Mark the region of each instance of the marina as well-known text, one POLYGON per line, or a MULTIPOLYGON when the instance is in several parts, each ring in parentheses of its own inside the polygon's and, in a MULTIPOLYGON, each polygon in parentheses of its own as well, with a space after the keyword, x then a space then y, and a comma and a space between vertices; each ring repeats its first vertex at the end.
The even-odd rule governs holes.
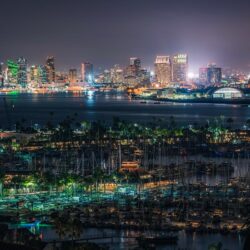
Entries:
POLYGON ((166 123, 155 122, 147 125, 142 123, 133 123, 114 118, 111 125, 99 122, 84 121, 77 128, 70 117, 62 121, 58 127, 51 124, 31 130, 28 124, 16 127, 17 131, 2 131, 0 160, 3 172, 0 206, 0 221, 11 230, 26 228, 33 233, 37 240, 46 244, 67 244, 72 241, 75 245, 91 243, 112 249, 112 244, 117 244, 124 249, 135 249, 142 247, 144 242, 153 249, 168 249, 185 248, 186 240, 192 240, 193 247, 198 246, 201 239, 206 239, 207 246, 223 239, 223 245, 231 250, 238 249, 243 246, 247 228, 245 224, 249 214, 250 198, 249 129, 232 129, 228 123, 211 123, 205 128, 197 126, 178 126, 172 118, 166 123), (71 229, 75 231, 75 236, 69 240, 71 229), (51 238, 46 236, 49 230, 51 238), (89 234, 84 231, 96 233, 89 234))

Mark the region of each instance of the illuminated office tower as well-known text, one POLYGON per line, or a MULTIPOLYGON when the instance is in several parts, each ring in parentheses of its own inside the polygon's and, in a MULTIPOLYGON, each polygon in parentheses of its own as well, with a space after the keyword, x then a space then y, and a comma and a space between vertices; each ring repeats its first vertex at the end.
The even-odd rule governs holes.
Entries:
POLYGON ((111 72, 108 70, 104 70, 103 74, 104 78, 104 83, 110 83, 111 81, 111 72))
POLYGON ((206 84, 209 85, 213 85, 220 84, 222 79, 222 70, 221 68, 216 66, 216 64, 210 64, 205 68, 200 68, 199 71, 199 79, 200 83, 206 84))
POLYGON ((207 84, 207 68, 200 68, 199 71, 199 82, 202 84, 207 84))
POLYGON ((30 81, 33 83, 38 84, 39 82, 39 70, 37 65, 34 65, 30 67, 30 81))
POLYGON ((69 74, 68 74, 64 72, 57 72, 56 77, 56 82, 59 83, 69 83, 69 74))
POLYGON ((130 64, 128 68, 127 69, 127 75, 134 76, 138 76, 140 75, 141 65, 141 60, 139 58, 135 57, 131 57, 130 60, 130 64))
POLYGON ((46 62, 47 78, 49 84, 50 82, 50 84, 55 82, 55 58, 52 56, 48 57, 47 58, 46 62))
POLYGON ((18 73, 19 67, 17 63, 12 60, 7 60, 7 79, 8 83, 16 84, 17 82, 18 73))
POLYGON ((210 64, 209 66, 208 64, 208 70, 207 75, 208 83, 209 85, 220 84, 222 79, 222 69, 218 67, 214 64, 210 64))
POLYGON ((162 87, 169 87, 167 86, 171 83, 172 77, 172 69, 170 56, 157 56, 155 62, 155 74, 156 80, 161 86, 162 87))
POLYGON ((45 84, 48 83, 47 68, 47 67, 43 65, 39 65, 38 68, 39 79, 39 83, 45 84))
POLYGON ((180 83, 185 82, 187 81, 188 63, 188 58, 187 54, 177 54, 173 56, 172 63, 172 81, 180 83))
POLYGON ((0 63, 0 87, 3 87, 4 85, 4 78, 3 67, 3 63, 0 63))
POLYGON ((92 64, 88 62, 85 62, 81 64, 81 81, 84 82, 88 83, 92 83, 94 79, 94 75, 93 64, 92 64))
POLYGON ((75 69, 71 69, 69 70, 69 74, 68 78, 70 83, 76 83, 77 81, 77 70, 75 69))
POLYGON ((37 84, 44 84, 48 83, 47 74, 47 70, 46 66, 42 65, 33 65, 32 67, 31 65, 30 72, 30 79, 32 83, 37 84))
POLYGON ((18 67, 18 74, 17 79, 18 85, 20 85, 22 87, 26 87, 27 85, 27 60, 23 57, 19 57, 17 61, 18 67))
POLYGON ((112 84, 113 83, 123 83, 124 81, 124 74, 123 69, 120 68, 119 65, 114 65, 114 67, 110 69, 110 75, 112 84))

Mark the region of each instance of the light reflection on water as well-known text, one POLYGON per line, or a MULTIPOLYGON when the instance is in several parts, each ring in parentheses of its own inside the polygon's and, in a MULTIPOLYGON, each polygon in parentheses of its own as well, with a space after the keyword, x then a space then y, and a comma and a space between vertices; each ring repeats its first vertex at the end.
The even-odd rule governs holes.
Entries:
MULTIPOLYGON (((23 94, 16 96, 6 96, 7 106, 10 107, 14 105, 14 110, 10 109, 10 115, 12 124, 21 120, 24 116, 29 125, 30 122, 44 124, 51 118, 50 111, 54 112, 53 122, 60 122, 68 115, 72 115, 77 111, 79 120, 99 120, 112 121, 113 116, 118 116, 122 119, 130 121, 148 122, 153 120, 152 117, 163 118, 167 122, 170 116, 174 116, 176 120, 179 124, 192 124, 195 122, 202 124, 209 120, 223 116, 225 119, 229 117, 233 117, 235 126, 242 126, 250 116, 250 108, 228 105, 202 104, 190 104, 168 103, 157 105, 152 103, 142 104, 139 101, 127 99, 126 95, 94 94, 87 95, 85 94, 74 95, 69 93, 39 95, 23 94)), ((235 250, 242 249, 242 244, 239 236, 203 235, 186 235, 185 232, 179 232, 179 247, 191 249, 202 249, 212 243, 221 241, 225 249, 235 250)), ((40 227, 39 229, 44 239, 50 240, 56 237, 55 231, 51 228, 45 227, 40 227)), ((85 229, 85 236, 106 233, 118 234, 117 231, 105 229, 85 229)), ((6 125, 7 121, 5 108, 3 104, 3 96, 0 96, 0 118, 2 126, 6 125)), ((125 247, 122 241, 116 245, 112 244, 113 249, 130 249, 125 247)), ((234 175, 238 174, 240 177, 245 169, 237 167, 234 175)), ((158 249, 173 249, 173 247, 164 246, 158 249)), ((242 166, 241 162, 235 162, 236 166, 242 166)), ((210 180, 216 183, 218 179, 210 180)), ((124 230, 121 234, 128 234, 124 230)), ((37 230, 36 227, 31 230, 37 230)))
MULTIPOLYGON (((243 248, 243 240, 240 235, 229 235, 225 236, 218 234, 209 234, 197 235, 196 233, 192 234, 187 234, 183 231, 180 231, 178 234, 179 237, 178 246, 164 245, 156 247, 160 250, 166 249, 166 250, 182 248, 182 249, 186 248, 189 250, 194 250, 207 249, 210 244, 222 242, 223 244, 223 249, 234 250, 239 250, 243 248)), ((107 235, 112 235, 116 237, 113 243, 108 240, 97 240, 96 243, 105 243, 112 249, 130 249, 136 246, 137 242, 133 239, 127 239, 126 236, 137 236, 139 232, 124 230, 118 231, 111 229, 105 229, 87 228, 89 229, 84 229, 84 233, 80 236, 84 238, 89 237, 107 235)), ((58 239, 54 229, 46 227, 47 228, 41 228, 41 232, 44 240, 49 240, 58 239)))
POLYGON ((68 115, 72 115, 77 111, 79 120, 97 120, 112 121, 113 116, 118 116, 122 119, 130 121, 147 122, 152 121, 154 117, 163 119, 163 123, 167 123, 170 116, 174 116, 176 120, 179 124, 192 124, 194 123, 203 124, 208 120, 212 121, 216 118, 224 117, 225 124, 228 117, 233 118, 235 126, 242 126, 250 116, 250 108, 235 105, 201 104, 168 103, 160 104, 154 104, 153 102, 144 104, 137 100, 131 100, 124 94, 116 94, 88 92, 79 94, 65 93, 41 94, 20 94, 15 96, 9 95, 0 95, 0 118, 2 123, 7 122, 5 105, 3 105, 5 96, 12 123, 20 121, 24 116, 27 122, 31 122, 42 124, 46 124, 50 117, 50 112, 54 111, 53 122, 60 122, 68 115), (9 109, 14 103, 15 109, 9 109))

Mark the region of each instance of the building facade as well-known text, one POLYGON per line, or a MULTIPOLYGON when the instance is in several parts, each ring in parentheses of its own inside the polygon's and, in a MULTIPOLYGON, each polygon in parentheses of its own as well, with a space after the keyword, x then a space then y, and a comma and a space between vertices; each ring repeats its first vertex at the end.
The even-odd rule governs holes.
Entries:
POLYGON ((3 63, 0 63, 0 87, 3 87, 4 85, 4 76, 3 67, 3 63))
POLYGON ((30 68, 30 80, 32 84, 38 84, 39 82, 39 78, 40 78, 39 74, 39 70, 37 65, 32 65, 30 68))
POLYGON ((135 77, 139 76, 141 72, 140 73, 141 69, 141 60, 139 58, 135 57, 131 57, 130 59, 130 63, 127 69, 127 76, 135 76, 135 77))
POLYGON ((77 81, 77 69, 71 69, 70 68, 69 73, 68 79, 71 84, 78 82, 77 81))
POLYGON ((173 56, 172 61, 172 80, 173 82, 184 83, 187 81, 188 65, 188 55, 186 54, 177 54, 173 56))
POLYGON ((172 65, 170 56, 157 56, 155 62, 154 67, 155 65, 155 74, 156 82, 160 84, 161 87, 168 87, 172 80, 172 65))
POLYGON ((50 83, 50 84, 55 82, 56 78, 55 69, 55 58, 52 56, 51 56, 47 58, 46 63, 47 79, 48 83, 50 83))
POLYGON ((123 69, 118 66, 120 65, 114 65, 113 69, 112 67, 110 71, 111 82, 114 83, 124 83, 124 73, 123 69))
POLYGON ((212 65, 208 65, 208 70, 207 74, 208 84, 211 85, 220 84, 222 79, 222 69, 216 66, 215 64, 210 64, 212 65))
POLYGON ((17 63, 12 60, 7 60, 7 79, 8 83, 15 84, 17 84, 17 80, 19 67, 17 63))
POLYGON ((214 64, 210 64, 205 68, 200 68, 199 71, 199 79, 200 83, 207 85, 213 85, 220 84, 222 79, 222 69, 214 64))
POLYGON ((94 69, 93 64, 92 64, 88 62, 85 62, 81 64, 81 81, 87 83, 93 83, 94 79, 94 69))

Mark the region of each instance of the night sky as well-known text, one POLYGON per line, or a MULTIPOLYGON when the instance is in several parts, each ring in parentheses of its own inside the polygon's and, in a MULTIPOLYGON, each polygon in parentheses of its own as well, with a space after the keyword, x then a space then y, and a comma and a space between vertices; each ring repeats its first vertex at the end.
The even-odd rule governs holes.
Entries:
POLYGON ((83 60, 93 62, 96 68, 107 68, 117 63, 124 67, 128 62, 128 58, 132 56, 140 57, 144 66, 152 66, 156 55, 166 55, 178 52, 185 52, 189 54, 191 71, 197 71, 199 66, 205 65, 209 62, 216 62, 219 66, 239 68, 250 71, 250 0, 244 0, 153 0, 10 0, 0 0, 0 23, 1 27, 0 46, 0 60, 4 61, 8 58, 16 58, 21 55, 28 59, 29 64, 40 64, 44 62, 47 55, 54 55, 56 59, 56 67, 61 70, 66 70, 70 67, 78 67, 83 60))

